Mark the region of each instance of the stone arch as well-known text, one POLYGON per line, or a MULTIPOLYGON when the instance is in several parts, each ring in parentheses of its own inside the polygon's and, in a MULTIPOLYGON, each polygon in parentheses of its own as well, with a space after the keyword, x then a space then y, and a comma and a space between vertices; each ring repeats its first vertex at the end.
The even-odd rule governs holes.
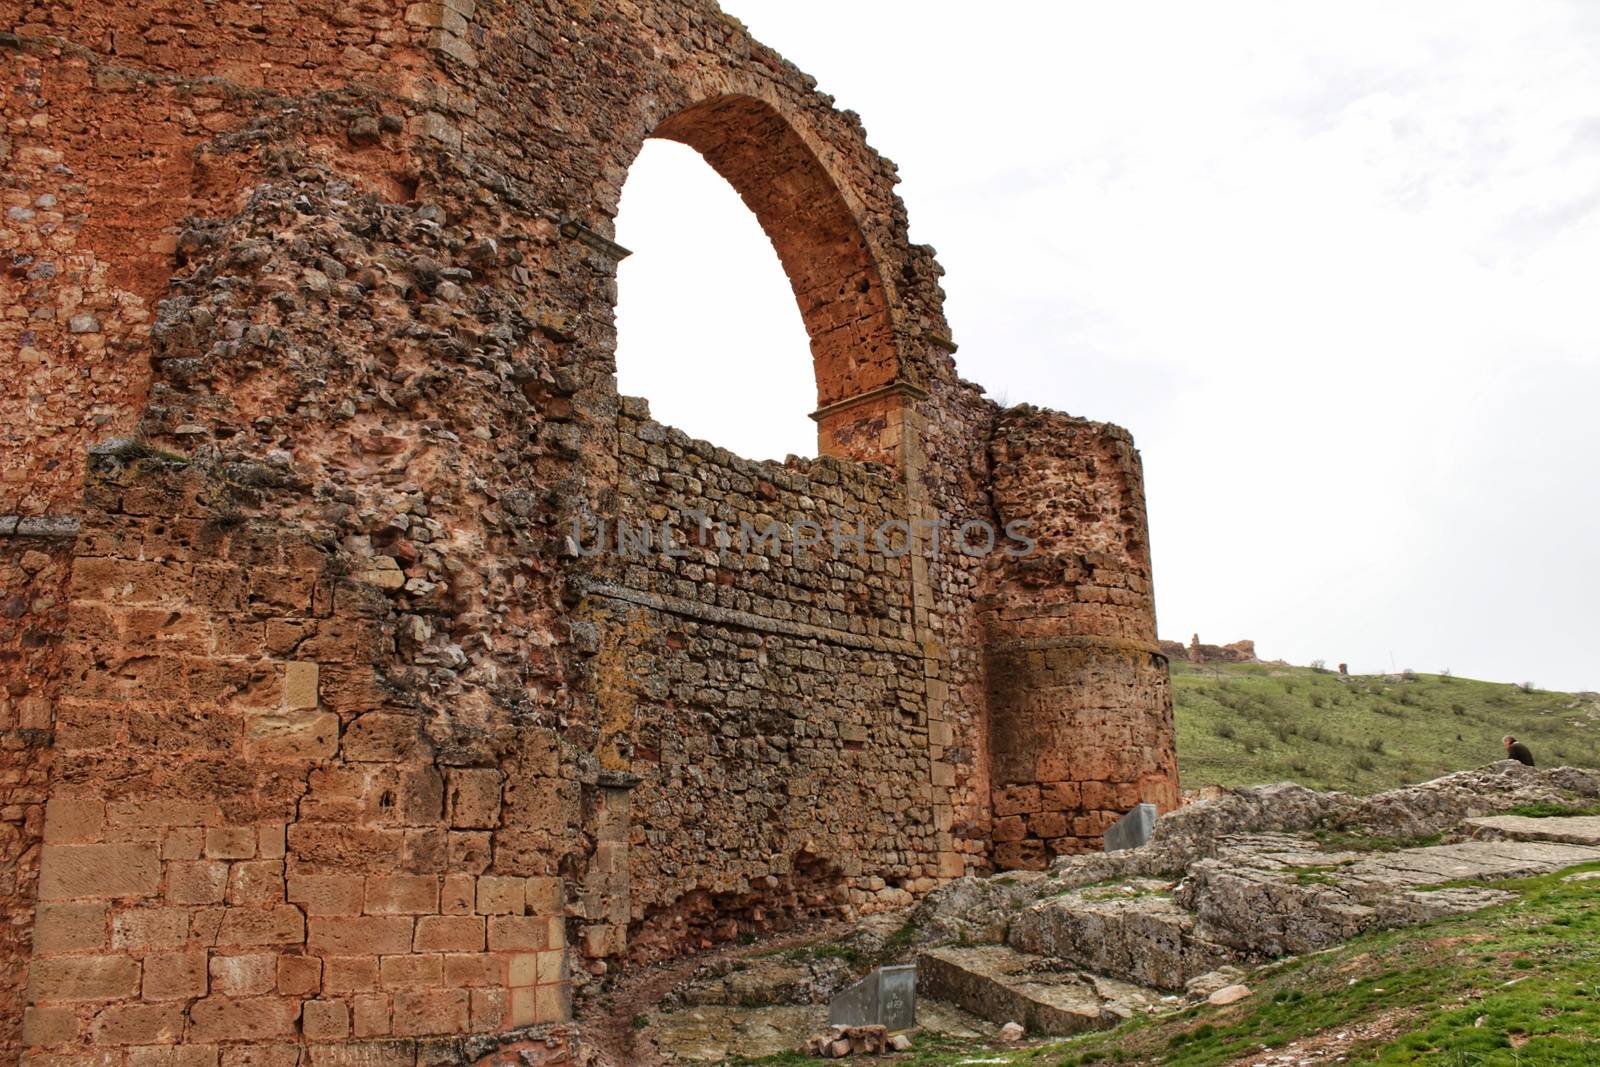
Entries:
POLYGON ((900 376, 900 361, 891 311, 892 300, 879 265, 840 188, 797 130, 772 105, 750 96, 729 94, 712 97, 680 110, 656 126, 650 136, 676 141, 695 149, 738 192, 772 242, 792 286, 810 340, 820 411, 891 386, 900 376))

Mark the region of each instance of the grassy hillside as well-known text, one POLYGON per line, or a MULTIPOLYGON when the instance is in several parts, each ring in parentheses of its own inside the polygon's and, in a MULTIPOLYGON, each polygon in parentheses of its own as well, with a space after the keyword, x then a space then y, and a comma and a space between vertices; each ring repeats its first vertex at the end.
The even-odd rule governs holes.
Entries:
POLYGON ((1174 660, 1172 670, 1180 771, 1184 789, 1211 784, 1239 785, 1291 780, 1316 788, 1370 793, 1503 758, 1502 736, 1509 733, 1528 743, 1540 765, 1600 766, 1600 695, 1562 693, 1439 675, 1341 676, 1331 671, 1263 663, 1197 665, 1174 660))

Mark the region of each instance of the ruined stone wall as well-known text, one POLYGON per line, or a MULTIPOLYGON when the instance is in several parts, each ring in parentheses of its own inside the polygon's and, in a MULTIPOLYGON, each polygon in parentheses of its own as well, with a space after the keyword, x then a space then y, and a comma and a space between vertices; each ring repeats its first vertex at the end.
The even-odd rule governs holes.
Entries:
POLYGON ((93 1050, 114 1067, 171 1063, 174 1045, 197 1067, 435 1064, 499 1055, 562 1056, 573 985, 633 962, 818 915, 891 907, 943 879, 1091 844, 1097 826, 1129 797, 1162 801, 1172 753, 1165 679, 1156 660, 1137 458, 1122 431, 1042 413, 1003 413, 956 374, 932 249, 909 243, 893 165, 869 149, 859 121, 709 3, 207 4, 3 3, 5 270, 0 341, 22 353, 21 371, 0 383, 0 512, 65 536, 5 555, 5 860, 0 1005, 40 1067, 93 1050), (817 363, 819 460, 754 464, 660 426, 614 387, 615 211, 627 170, 648 135, 690 143, 735 186, 771 238, 790 277, 817 363), (911 552, 735 551, 696 539, 688 556, 586 554, 583 531, 699 509, 716 519, 800 518, 857 529, 904 522, 911 552), (1038 511, 1049 530, 1045 563, 1026 567, 953 547, 956 526, 1038 511), (1042 638, 1091 653, 1040 665, 1018 643, 1042 638))
POLYGON ((74 525, 30 520, 0 515, 0 675, 5 685, 0 691, 0 1054, 9 1062, 17 1053, 26 992, 28 962, 32 952, 33 920, 52 753, 54 696, 60 677, 60 640, 67 623, 66 585, 74 525))
POLYGON ((1001 414, 993 443, 995 512, 1004 523, 1027 518, 1038 549, 1028 557, 996 560, 996 580, 982 608, 987 624, 988 681, 992 754, 995 863, 1003 867, 1043 867, 1053 855, 1097 846, 1106 826, 1141 801, 1169 810, 1178 801, 1169 674, 1156 642, 1148 540, 1140 464, 1126 430, 1024 406, 1001 414))
POLYGON ((625 400, 620 423, 619 482, 607 526, 584 534, 593 555, 581 614, 595 627, 588 666, 597 703, 600 769, 636 780, 627 798, 632 841, 622 841, 615 865, 629 880, 629 955, 649 957, 780 926, 798 914, 892 906, 937 883, 938 865, 927 764, 927 702, 910 596, 910 568, 904 531, 890 524, 905 513, 906 489, 881 469, 827 459, 789 465, 749 462, 648 420, 642 402, 625 400), (637 534, 618 550, 617 527, 637 534))

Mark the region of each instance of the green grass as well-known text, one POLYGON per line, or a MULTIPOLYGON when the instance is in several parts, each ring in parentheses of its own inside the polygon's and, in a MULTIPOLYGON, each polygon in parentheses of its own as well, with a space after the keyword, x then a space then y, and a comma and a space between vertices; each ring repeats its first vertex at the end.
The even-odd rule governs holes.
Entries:
POLYGON ((1328 671, 1271 664, 1193 664, 1181 660, 1171 663, 1180 772, 1185 789, 1209 784, 1238 785, 1293 780, 1314 788, 1368 793, 1426 780, 1459 769, 1476 767, 1503 757, 1502 737, 1508 732, 1529 743, 1541 765, 1600 766, 1600 697, 1553 692, 1442 675, 1342 676, 1328 671))
MULTIPOLYGON (((1320 1033, 1341 1032, 1357 1035, 1337 1052, 1353 1064, 1429 1067, 1537 1067, 1560 1064, 1600 1067, 1600 883, 1552 876, 1493 884, 1522 894, 1517 900, 1481 912, 1362 937, 1326 952, 1292 959, 1251 976, 1252 997, 1224 1008, 1201 1005, 1167 1016, 1137 1019, 1110 1031, 1012 1049, 919 1035, 913 1052, 890 1061, 901 1067, 943 1067, 976 1058, 986 1063, 1060 1067, 1088 1064, 1166 1064, 1175 1067, 1216 1067, 1320 1033)), ((746 1063, 797 1065, 814 1062, 794 1053, 746 1063)))

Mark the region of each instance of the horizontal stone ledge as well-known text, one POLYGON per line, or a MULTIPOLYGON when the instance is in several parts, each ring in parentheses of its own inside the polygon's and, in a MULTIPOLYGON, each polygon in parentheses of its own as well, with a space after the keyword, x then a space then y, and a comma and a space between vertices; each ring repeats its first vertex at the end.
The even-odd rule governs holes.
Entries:
POLYGON ((1092 649, 1156 655, 1166 660, 1167 656, 1155 643, 1131 639, 1085 635, 1070 635, 1019 639, 990 646, 987 651, 990 656, 1018 655, 1033 651, 1057 649, 1092 649))
POLYGON ((908 381, 898 380, 871 389, 851 397, 829 403, 820 407, 808 417, 819 422, 836 414, 867 403, 891 396, 904 396, 913 401, 926 399, 929 395, 926 390, 908 381))
POLYGON ((19 515, 0 515, 0 537, 18 537, 64 539, 76 538, 80 529, 80 521, 77 517, 44 515, 33 516, 19 515))
POLYGON ((701 604, 675 596, 658 594, 602 582, 592 582, 585 585, 584 594, 628 603, 700 621, 769 633, 812 639, 855 649, 921 658, 922 648, 914 642, 859 634, 795 621, 768 617, 745 611, 701 604))

